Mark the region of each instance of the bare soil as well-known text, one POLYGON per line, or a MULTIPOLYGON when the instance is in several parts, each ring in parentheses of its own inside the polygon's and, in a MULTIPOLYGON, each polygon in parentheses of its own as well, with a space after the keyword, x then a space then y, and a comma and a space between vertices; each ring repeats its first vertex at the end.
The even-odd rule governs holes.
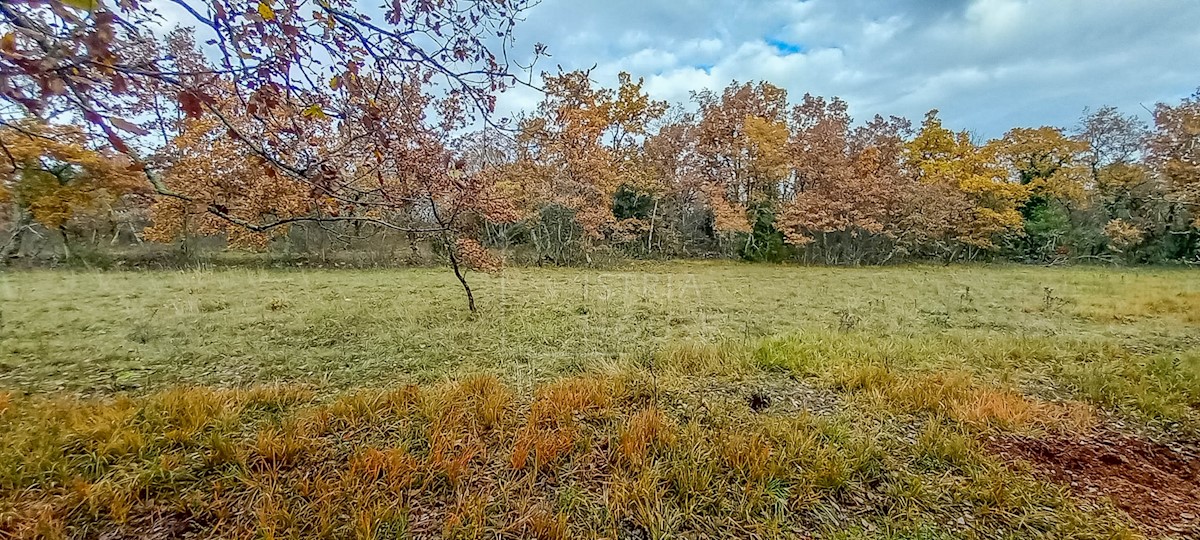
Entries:
POLYGON ((1061 435, 1042 438, 1015 436, 991 437, 987 445, 1006 460, 1026 462, 1038 473, 1067 486, 1079 496, 1094 499, 1106 498, 1123 511, 1148 535, 1178 538, 1200 538, 1200 450, 1195 443, 1166 445, 1109 432, 1100 432, 1081 437, 1061 435))
POLYGON ((667 392, 663 404, 667 410, 676 413, 678 417, 684 418, 711 413, 714 407, 729 407, 769 415, 790 416, 803 412, 818 416, 829 416, 846 409, 847 404, 837 393, 800 378, 774 374, 747 377, 732 381, 726 380, 696 383, 685 391, 667 392))

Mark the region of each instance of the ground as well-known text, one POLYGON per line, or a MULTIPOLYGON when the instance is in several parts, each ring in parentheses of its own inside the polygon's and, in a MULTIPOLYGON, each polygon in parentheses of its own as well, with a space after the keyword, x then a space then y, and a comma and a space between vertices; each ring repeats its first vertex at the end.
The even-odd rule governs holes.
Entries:
POLYGON ((470 315, 454 276, 445 270, 238 270, 167 272, 16 272, 0 274, 0 478, 0 535, 111 538, 197 536, 379 538, 399 537, 696 538, 707 536, 861 538, 1185 538, 1200 534, 1200 456, 1200 275, 1193 269, 1046 268, 1022 266, 917 266, 839 269, 721 263, 640 264, 613 270, 519 269, 470 276, 482 309, 470 315))

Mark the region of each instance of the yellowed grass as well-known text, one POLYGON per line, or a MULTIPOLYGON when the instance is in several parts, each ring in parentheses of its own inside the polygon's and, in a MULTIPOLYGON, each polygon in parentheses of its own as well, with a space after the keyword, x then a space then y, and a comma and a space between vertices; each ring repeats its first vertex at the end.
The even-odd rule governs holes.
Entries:
POLYGON ((619 451, 622 458, 631 465, 637 467, 642 466, 646 461, 650 452, 672 444, 675 439, 675 433, 670 421, 666 419, 661 411, 655 408, 648 408, 634 414, 625 424, 621 430, 619 437, 619 451))
POLYGON ((1129 323, 1142 319, 1154 319, 1171 318, 1192 325, 1200 323, 1200 292, 1166 288, 1139 290, 1133 298, 1114 298, 1098 299, 1078 308, 1080 314, 1094 320, 1122 323, 1129 323))
POLYGON ((903 376, 879 365, 843 369, 837 380, 838 385, 855 393, 859 398, 876 407, 903 413, 935 413, 977 426, 1019 430, 1032 428, 1079 432, 1092 428, 1097 422, 1096 408, 1081 402, 1051 402, 1025 396, 1010 389, 996 388, 980 384, 970 374, 959 372, 903 376))

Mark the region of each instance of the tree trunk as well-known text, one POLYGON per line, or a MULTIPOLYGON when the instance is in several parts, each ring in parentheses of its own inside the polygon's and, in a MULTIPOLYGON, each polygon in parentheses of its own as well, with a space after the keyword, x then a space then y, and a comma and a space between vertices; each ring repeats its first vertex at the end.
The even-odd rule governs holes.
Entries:
POLYGON ((18 216, 13 229, 8 239, 4 245, 0 247, 0 266, 6 265, 10 259, 18 255, 21 246, 25 231, 32 222, 32 218, 31 214, 18 207, 16 209, 18 216))
POLYGON ((185 266, 187 261, 191 256, 190 244, 191 242, 191 227, 190 212, 185 211, 183 218, 181 241, 180 248, 183 255, 185 266))
POLYGON ((471 313, 477 313, 475 301, 472 291, 461 270, 455 244, 451 239, 451 233, 448 222, 443 220, 437 208, 437 204, 432 195, 427 196, 434 219, 442 229, 441 237, 455 275, 464 289, 468 302, 468 306, 471 313))
POLYGON ((420 254, 418 244, 418 239, 416 233, 409 232, 405 234, 409 243, 411 256, 414 264, 420 261, 420 254))
POLYGON ((470 312, 476 313, 477 309, 471 288, 462 273, 454 244, 451 242, 448 234, 443 234, 443 242, 456 277, 459 281, 463 288, 467 297, 468 305, 470 312))
POLYGON ((68 234, 64 227, 60 226, 58 229, 63 245, 64 260, 69 261, 72 256, 68 234))
POLYGON ((647 257, 649 257, 652 249, 652 245, 654 233, 655 220, 656 220, 658 204, 657 198, 654 203, 650 224, 647 242, 647 257))

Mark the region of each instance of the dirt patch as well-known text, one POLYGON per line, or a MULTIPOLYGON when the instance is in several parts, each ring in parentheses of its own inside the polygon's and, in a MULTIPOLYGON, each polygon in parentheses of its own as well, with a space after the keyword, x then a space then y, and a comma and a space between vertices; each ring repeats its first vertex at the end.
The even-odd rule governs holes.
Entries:
POLYGON ((814 385, 804 380, 787 376, 765 375, 734 381, 704 382, 691 386, 685 391, 667 393, 665 405, 667 409, 686 417, 691 413, 718 405, 752 411, 756 413, 789 416, 803 411, 818 416, 829 416, 845 409, 846 405, 837 393, 814 385))
POLYGON ((1034 438, 1014 436, 994 437, 988 441, 988 447, 1007 460, 1027 462, 1039 473, 1067 486, 1079 496, 1090 498, 1107 498, 1132 518, 1147 534, 1194 538, 1200 535, 1200 451, 1195 444, 1169 446, 1112 433, 1100 433, 1082 437, 1063 437, 1034 438))

